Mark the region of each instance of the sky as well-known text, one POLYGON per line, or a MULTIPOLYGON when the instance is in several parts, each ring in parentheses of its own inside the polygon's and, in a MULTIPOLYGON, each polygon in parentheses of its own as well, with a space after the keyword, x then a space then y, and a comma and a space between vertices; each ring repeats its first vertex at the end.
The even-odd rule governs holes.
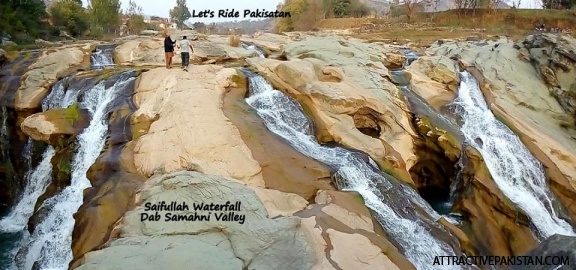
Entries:
MULTIPOLYGON (((205 23, 226 21, 243 20, 242 13, 244 9, 265 9, 269 11, 275 11, 278 3, 284 2, 280 0, 197 0, 188 0, 187 5, 191 13, 194 9, 197 13, 207 9, 214 10, 216 15, 220 9, 230 9, 234 8, 240 11, 240 18, 217 18, 217 16, 213 18, 190 18, 189 21, 194 22, 200 21, 205 23)), ((169 16, 169 10, 176 5, 176 0, 135 0, 137 4, 141 6, 144 14, 147 15, 153 15, 168 18, 169 16)), ((122 11, 127 9, 129 0, 121 0, 122 4, 122 11)), ((85 7, 89 0, 83 0, 85 7)))

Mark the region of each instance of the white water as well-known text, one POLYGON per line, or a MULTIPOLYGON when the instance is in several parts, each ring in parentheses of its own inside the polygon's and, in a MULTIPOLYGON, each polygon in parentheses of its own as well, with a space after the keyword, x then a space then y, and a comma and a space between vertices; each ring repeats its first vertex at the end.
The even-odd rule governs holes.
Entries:
POLYGON ((266 57, 264 53, 261 49, 256 46, 252 44, 253 45, 248 45, 244 43, 241 43, 244 49, 249 50, 256 52, 256 53, 260 58, 264 58, 266 57))
POLYGON ((6 142, 8 141, 8 131, 7 126, 8 114, 5 106, 0 106, 1 110, 1 114, 0 116, 1 120, 0 135, 0 140, 6 142))
POLYGON ((411 188, 389 181, 384 175, 377 172, 377 168, 373 160, 365 160, 358 154, 342 148, 332 148, 319 145, 315 137, 311 122, 307 118, 299 104, 281 92, 274 89, 260 76, 249 76, 251 96, 245 100, 251 107, 255 109, 266 125, 271 131, 287 140, 298 151, 308 156, 334 167, 337 171, 334 176, 339 187, 343 190, 352 190, 357 192, 364 198, 366 205, 377 213, 379 221, 385 229, 404 250, 405 256, 419 269, 460 269, 456 266, 448 266, 436 267, 432 265, 436 256, 454 256, 455 252, 448 244, 432 236, 424 224, 434 223, 438 216, 424 200, 411 188), (426 217, 415 211, 413 203, 421 207, 435 220, 426 217))
POLYGON ((90 187, 90 181, 86 178, 86 173, 91 165, 96 161, 105 143, 105 137, 108 129, 107 120, 109 106, 123 88, 135 78, 119 79, 112 87, 106 89, 103 81, 85 92, 80 107, 88 110, 92 117, 90 124, 78 137, 78 149, 73 158, 71 166, 72 170, 71 185, 67 187, 61 192, 45 201, 41 207, 49 211, 37 225, 25 246, 27 252, 21 268, 26 270, 31 269, 35 261, 38 261, 41 269, 68 269, 68 264, 72 260, 71 241, 74 224, 73 215, 83 203, 83 190, 90 187))
POLYGON ((102 49, 100 48, 96 48, 96 51, 92 53, 91 58, 92 68, 103 68, 111 66, 114 66, 113 57, 113 48, 106 48, 102 49))
MULTIPOLYGON (((55 154, 55 150, 52 146, 48 146, 42 156, 41 162, 33 170, 31 163, 31 148, 32 142, 30 138, 23 153, 28 165, 25 177, 25 187, 18 203, 14 206, 9 214, 0 221, 0 231, 7 232, 18 232, 24 230, 30 217, 32 216, 36 202, 46 189, 50 183, 51 179, 52 167, 51 160, 55 154)), ((66 93, 64 85, 66 78, 57 82, 48 96, 43 100, 42 105, 43 112, 53 108, 65 108, 76 102, 79 91, 70 89, 66 93)))
POLYGON ((55 108, 66 108, 71 105, 77 102, 78 96, 80 92, 80 89, 72 89, 70 88, 66 90, 65 88, 66 78, 57 82, 54 86, 52 90, 47 97, 43 100, 42 105, 42 110, 45 111, 55 108))
POLYGON ((575 235, 574 231, 567 222, 559 218, 552 206, 553 198, 546 184, 546 178, 541 164, 536 160, 513 132, 494 117, 487 105, 479 88, 477 81, 467 72, 461 72, 462 81, 459 89, 458 96, 454 103, 457 109, 457 113, 463 118, 464 122, 462 129, 467 141, 474 147, 480 151, 493 178, 500 189, 515 205, 526 213, 531 220, 541 238, 546 238, 554 234, 575 235))
POLYGON ((11 212, 0 221, 0 231, 13 233, 21 231, 26 228, 28 220, 32 216, 37 199, 43 194, 51 179, 51 175, 52 167, 51 160, 55 153, 54 148, 49 146, 45 152, 43 153, 42 160, 36 168, 26 174, 26 183, 19 202, 12 208, 11 212))

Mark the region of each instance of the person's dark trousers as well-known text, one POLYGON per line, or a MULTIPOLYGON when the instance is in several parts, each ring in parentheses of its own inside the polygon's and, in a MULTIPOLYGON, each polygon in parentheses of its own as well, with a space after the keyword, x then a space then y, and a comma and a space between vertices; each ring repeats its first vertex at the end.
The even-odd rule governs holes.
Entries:
POLYGON ((189 64, 189 58, 190 56, 188 52, 181 52, 182 63, 182 67, 187 68, 189 64))

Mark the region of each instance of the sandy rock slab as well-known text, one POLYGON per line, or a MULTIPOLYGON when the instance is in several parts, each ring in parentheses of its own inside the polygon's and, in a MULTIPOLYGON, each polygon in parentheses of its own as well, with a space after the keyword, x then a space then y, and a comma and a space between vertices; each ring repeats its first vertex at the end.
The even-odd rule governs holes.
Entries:
POLYGON ((55 49, 48 49, 42 52, 36 62, 29 66, 22 78, 22 82, 15 96, 15 105, 17 110, 32 109, 39 107, 42 100, 48 92, 50 86, 60 78, 75 68, 86 68, 89 64, 89 59, 94 46, 91 42, 86 44, 59 47, 55 49))
POLYGON ((85 255, 84 264, 76 269, 115 269, 119 266, 137 265, 144 269, 310 269, 314 264, 312 249, 303 232, 299 231, 300 221, 298 217, 280 217, 270 220, 266 209, 256 194, 245 185, 216 176, 210 176, 195 172, 182 171, 150 178, 145 184, 142 191, 137 197, 140 206, 125 215, 119 229, 120 238, 109 242, 106 248, 85 255), (174 221, 169 216, 184 217, 184 220, 174 221), (165 206, 161 209, 151 207, 163 202, 165 206), (179 208, 165 209, 179 204, 179 208), (194 209, 202 206, 202 210, 194 209))
POLYGON ((176 69, 157 68, 142 74, 136 87, 134 102, 139 109, 132 116, 132 130, 138 134, 135 144, 134 162, 138 171, 148 177, 157 172, 170 172, 186 169, 190 169, 240 180, 255 186, 264 186, 259 164, 253 158, 249 149, 243 141, 239 131, 224 114, 222 107, 224 90, 234 84, 233 79, 237 74, 235 70, 211 65, 191 66, 189 73, 176 69))

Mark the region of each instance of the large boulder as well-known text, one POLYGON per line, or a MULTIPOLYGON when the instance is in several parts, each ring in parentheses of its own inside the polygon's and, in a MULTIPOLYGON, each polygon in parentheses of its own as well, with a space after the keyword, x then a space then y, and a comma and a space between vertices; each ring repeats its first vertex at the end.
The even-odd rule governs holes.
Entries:
POLYGON ((553 88, 552 94, 566 111, 573 115, 574 122, 573 125, 576 129, 576 39, 569 35, 562 35, 547 33, 529 36, 523 41, 524 49, 529 51, 530 59, 539 64, 541 73, 546 82, 553 88))
POLYGON ((61 138, 65 138, 77 135, 88 125, 89 121, 88 116, 90 115, 84 110, 79 108, 77 104, 75 104, 63 109, 53 109, 43 112, 34 114, 26 118, 21 124, 22 131, 35 140, 39 141, 43 141, 52 145, 56 145, 61 138))
POLYGON ((16 93, 15 99, 16 103, 15 106, 17 110, 34 109, 39 107, 42 100, 47 94, 51 85, 60 78, 77 69, 84 69, 88 68, 90 61, 90 55, 95 45, 91 43, 65 46, 52 49, 48 49, 42 52, 38 59, 33 64, 29 66, 23 77, 20 87, 16 93))

